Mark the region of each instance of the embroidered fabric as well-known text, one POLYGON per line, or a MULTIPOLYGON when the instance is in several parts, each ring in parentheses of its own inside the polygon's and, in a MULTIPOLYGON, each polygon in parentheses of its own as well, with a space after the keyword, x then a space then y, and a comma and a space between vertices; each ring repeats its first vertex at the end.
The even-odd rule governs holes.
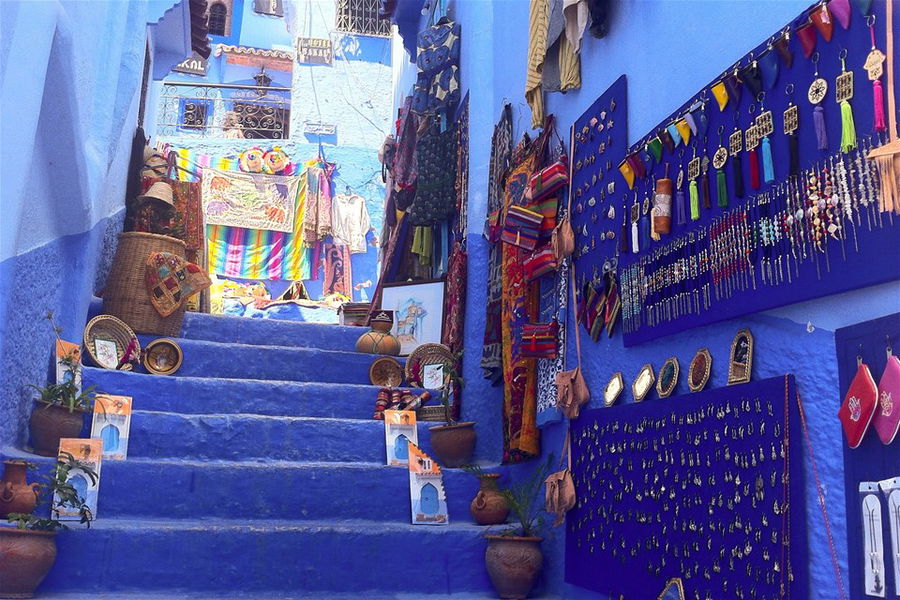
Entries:
POLYGON ((372 226, 364 197, 354 194, 337 194, 332 199, 332 232, 334 244, 348 246, 351 253, 363 253, 367 252, 366 236, 372 226))
MULTIPOLYGON (((555 360, 538 360, 537 409, 538 413, 537 422, 539 427, 548 423, 559 421, 562 414, 556 409, 557 403, 556 375, 564 369, 566 341, 566 320, 562 318, 559 321, 559 343, 561 351, 555 360)), ((552 293, 548 295, 546 302, 544 293, 541 294, 541 304, 540 321, 546 321, 558 314, 565 315, 567 308, 569 260, 564 260, 560 266, 555 277, 550 280, 552 293)))

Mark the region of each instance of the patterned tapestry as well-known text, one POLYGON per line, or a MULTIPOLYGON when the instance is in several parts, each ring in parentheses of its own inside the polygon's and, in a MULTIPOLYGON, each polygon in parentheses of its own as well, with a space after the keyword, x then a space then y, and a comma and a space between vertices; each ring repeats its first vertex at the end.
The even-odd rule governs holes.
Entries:
POLYGON ((300 183, 299 178, 274 175, 228 171, 206 168, 204 172, 202 187, 203 209, 208 225, 221 225, 290 233, 294 230, 295 201, 300 183))

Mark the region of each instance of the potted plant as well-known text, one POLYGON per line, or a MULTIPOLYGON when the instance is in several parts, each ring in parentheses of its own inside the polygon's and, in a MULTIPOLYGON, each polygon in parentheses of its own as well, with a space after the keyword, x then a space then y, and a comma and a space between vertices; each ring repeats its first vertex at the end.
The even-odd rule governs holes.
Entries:
MULTIPOLYGON (((68 354, 57 359, 66 368, 62 383, 50 383, 43 387, 31 386, 39 394, 29 422, 31 437, 35 453, 44 456, 56 456, 61 438, 79 437, 83 427, 83 414, 90 412, 94 395, 94 385, 85 389, 80 388, 78 374, 80 367, 78 355, 68 354)), ((53 327, 57 340, 60 340, 61 328, 54 323, 52 312, 48 312, 47 317, 53 327)))
POLYGON ((429 428, 431 435, 431 445, 438 458, 447 468, 458 468, 469 463, 474 452, 476 437, 474 422, 459 422, 454 419, 451 408, 451 400, 457 387, 461 389, 464 384, 463 380, 458 374, 455 367, 461 357, 461 353, 456 356, 454 364, 444 363, 444 381, 441 391, 440 400, 444 410, 445 425, 433 426, 429 428))
POLYGON ((470 512, 474 521, 480 525, 495 525, 505 523, 510 511, 509 503, 497 484, 501 475, 497 473, 487 473, 479 465, 467 465, 462 468, 479 479, 480 487, 470 506, 470 512))
POLYGON ((515 525, 497 535, 485 535, 488 544, 485 554, 485 564, 491 580, 501 599, 523 599, 527 597, 542 569, 543 557, 540 544, 543 539, 540 535, 545 523, 542 507, 536 500, 542 496, 541 487, 549 471, 550 458, 548 462, 539 467, 525 480, 500 491, 509 505, 515 525))
POLYGON ((57 551, 55 537, 59 530, 69 528, 57 519, 60 506, 73 508, 80 514, 80 522, 89 526, 93 516, 85 501, 69 482, 69 473, 76 468, 95 483, 97 475, 91 467, 79 461, 71 453, 61 452, 57 458, 56 463, 38 486, 38 494, 40 499, 39 510, 48 510, 46 518, 34 513, 12 513, 6 518, 16 526, 0 526, 0 598, 31 598, 34 591, 48 573, 56 558, 57 551))

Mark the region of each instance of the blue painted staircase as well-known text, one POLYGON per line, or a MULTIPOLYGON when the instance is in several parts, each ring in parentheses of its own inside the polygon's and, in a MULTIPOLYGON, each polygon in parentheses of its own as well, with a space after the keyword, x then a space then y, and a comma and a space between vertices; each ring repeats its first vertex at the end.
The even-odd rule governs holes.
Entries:
MULTIPOLYGON (((467 508, 478 487, 475 478, 459 470, 444 470, 451 526, 410 526, 407 470, 384 466, 383 422, 370 419, 377 389, 368 384, 368 368, 374 357, 350 352, 362 330, 358 328, 232 317, 187 314, 180 342, 185 354, 183 367, 172 377, 85 368, 84 381, 103 392, 130 395, 135 401, 127 461, 104 463, 97 519, 89 530, 76 528, 58 535, 59 560, 39 591, 51 598, 383 598, 494 597, 483 563, 485 528, 473 525, 467 508)), ((428 425, 420 425, 420 443, 430 453, 428 425)), ((3 455, 36 458, 19 450, 5 449, 3 455)))

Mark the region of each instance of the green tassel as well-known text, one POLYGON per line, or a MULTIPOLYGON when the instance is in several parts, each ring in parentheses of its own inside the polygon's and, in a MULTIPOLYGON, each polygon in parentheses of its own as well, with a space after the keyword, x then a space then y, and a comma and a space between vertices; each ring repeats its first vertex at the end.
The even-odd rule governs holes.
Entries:
POLYGON ((690 204, 691 220, 697 220, 700 218, 700 207, 699 200, 698 185, 696 180, 691 180, 689 189, 690 199, 690 204))
POLYGON ((857 146, 857 142, 855 126, 853 116, 852 109, 848 101, 846 100, 841 102, 841 118, 842 124, 841 149, 843 153, 847 153, 857 146))
POLYGON ((728 196, 726 178, 725 174, 723 170, 717 170, 717 202, 718 206, 724 208, 728 206, 728 196))

